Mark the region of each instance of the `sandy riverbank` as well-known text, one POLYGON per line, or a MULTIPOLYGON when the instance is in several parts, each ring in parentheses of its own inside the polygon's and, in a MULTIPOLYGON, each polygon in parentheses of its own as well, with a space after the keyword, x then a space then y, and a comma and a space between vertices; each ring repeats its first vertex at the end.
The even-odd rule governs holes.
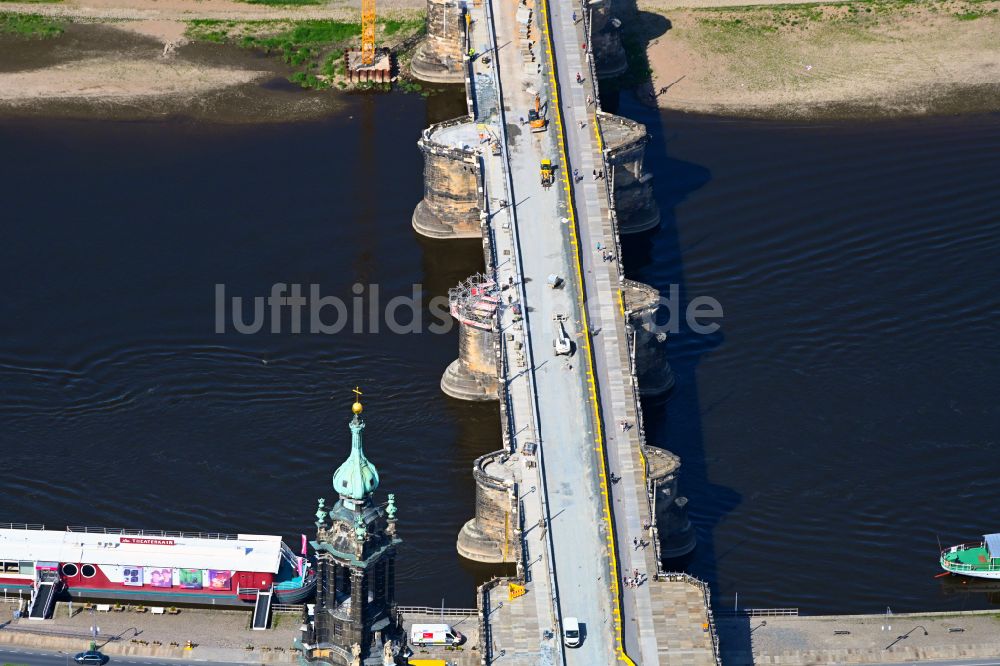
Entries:
MULTIPOLYGON (((205 19, 220 20, 261 20, 344 19, 356 15, 360 8, 360 0, 337 0, 317 5, 275 5, 251 4, 234 0, 65 0, 55 3, 0 2, 0 10, 67 18, 99 20, 127 20, 150 19, 175 20, 205 19)), ((389 12, 425 9, 425 0, 379 0, 379 12, 389 12)))
POLYGON ((286 89, 270 90, 262 86, 272 81, 285 81, 281 61, 256 57, 252 52, 213 44, 187 43, 176 27, 141 25, 137 22, 113 25, 69 24, 62 35, 49 39, 27 39, 13 35, 0 35, 0 114, 7 116, 57 116, 119 118, 147 118, 179 115, 250 120, 317 115, 330 106, 330 102, 298 92, 288 83, 286 89))
POLYGON ((724 114, 784 116, 914 114, 936 111, 986 111, 1000 108, 1000 2, 993 0, 940 0, 921 3, 891 0, 785 5, 769 2, 753 6, 734 6, 732 0, 638 0, 640 31, 632 33, 639 47, 646 43, 653 81, 640 94, 663 108, 724 114))
MULTIPOLYGON (((309 42, 303 47, 309 59, 290 64, 287 48, 241 48, 234 44, 248 35, 260 39, 293 34, 300 21, 322 19, 353 23, 358 21, 358 12, 350 2, 316 6, 273 7, 222 0, 90 0, 53 4, 0 3, 0 16, 32 14, 30 20, 51 22, 62 32, 49 37, 0 31, 0 113, 7 115, 60 115, 134 118, 186 115, 236 121, 254 121, 311 117, 331 112, 339 103, 333 92, 303 91, 286 79, 301 70, 320 72, 318 65, 345 42, 309 42), (192 39, 192 20, 219 22, 198 27, 192 39)), ((410 26, 385 36, 385 44, 394 45, 423 20, 421 12, 406 8, 415 0, 384 0, 379 20, 392 19, 410 26)))

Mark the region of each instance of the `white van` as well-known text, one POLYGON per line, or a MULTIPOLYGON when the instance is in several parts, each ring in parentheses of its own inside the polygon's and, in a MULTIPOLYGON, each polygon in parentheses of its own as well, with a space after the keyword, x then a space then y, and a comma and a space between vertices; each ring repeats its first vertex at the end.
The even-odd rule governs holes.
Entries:
POLYGON ((581 631, 579 622, 576 617, 565 617, 563 620, 563 634, 564 644, 568 647, 576 647, 580 645, 581 641, 581 631))
POLYGON ((440 645, 444 646, 453 645, 458 645, 464 640, 464 636, 455 630, 450 625, 444 624, 415 624, 411 626, 410 640, 411 644, 416 646, 435 645, 440 645))

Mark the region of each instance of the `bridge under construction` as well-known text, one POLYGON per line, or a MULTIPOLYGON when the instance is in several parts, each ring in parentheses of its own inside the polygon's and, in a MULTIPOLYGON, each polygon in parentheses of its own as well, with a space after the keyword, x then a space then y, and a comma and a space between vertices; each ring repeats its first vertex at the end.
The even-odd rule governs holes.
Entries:
POLYGON ((472 561, 515 564, 515 577, 494 579, 479 589, 481 662, 513 664, 718 664, 719 652, 707 585, 685 574, 665 572, 662 562, 692 551, 694 536, 678 486, 680 458, 646 441, 639 399, 658 399, 672 389, 673 377, 665 356, 665 335, 656 331, 657 290, 624 277, 619 236, 655 228, 660 218, 642 162, 647 136, 643 125, 601 111, 598 80, 626 69, 618 22, 606 0, 582 4, 564 0, 478 0, 468 3, 428 0, 428 35, 413 58, 412 73, 425 80, 465 82, 468 115, 428 127, 418 142, 425 159, 425 195, 414 210, 413 227, 431 238, 482 238, 486 270, 450 290, 451 313, 460 323, 460 354, 442 375, 442 391, 458 399, 499 402, 504 441, 475 461, 476 511, 457 537, 458 552, 472 561), (583 640, 568 648, 562 632, 569 617, 579 622, 583 640))

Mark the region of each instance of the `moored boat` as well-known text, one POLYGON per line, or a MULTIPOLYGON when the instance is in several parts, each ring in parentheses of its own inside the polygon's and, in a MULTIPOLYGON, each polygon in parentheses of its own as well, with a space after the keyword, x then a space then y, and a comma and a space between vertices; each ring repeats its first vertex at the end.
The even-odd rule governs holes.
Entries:
POLYGON ((943 569, 951 573, 980 578, 1000 579, 1000 534, 986 534, 982 542, 974 542, 962 544, 942 550, 940 557, 940 564, 943 569))
POLYGON ((255 602, 259 595, 272 594, 277 603, 302 603, 314 593, 316 584, 315 573, 307 557, 296 555, 279 536, 264 535, 172 532, 84 527, 68 527, 64 530, 48 530, 41 525, 1 524, 0 529, 0 588, 10 592, 30 593, 33 609, 37 606, 36 599, 44 598, 48 606, 56 597, 114 601, 121 603, 187 604, 244 607, 255 602))

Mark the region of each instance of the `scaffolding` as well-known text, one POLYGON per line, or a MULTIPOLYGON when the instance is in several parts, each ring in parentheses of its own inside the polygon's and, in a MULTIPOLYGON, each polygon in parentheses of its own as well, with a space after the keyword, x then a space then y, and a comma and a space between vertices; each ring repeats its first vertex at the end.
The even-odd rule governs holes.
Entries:
POLYGON ((497 311, 500 301, 499 288, 494 280, 482 274, 476 274, 463 281, 459 286, 449 289, 449 299, 450 311, 453 317, 463 324, 488 331, 494 331, 497 311))

